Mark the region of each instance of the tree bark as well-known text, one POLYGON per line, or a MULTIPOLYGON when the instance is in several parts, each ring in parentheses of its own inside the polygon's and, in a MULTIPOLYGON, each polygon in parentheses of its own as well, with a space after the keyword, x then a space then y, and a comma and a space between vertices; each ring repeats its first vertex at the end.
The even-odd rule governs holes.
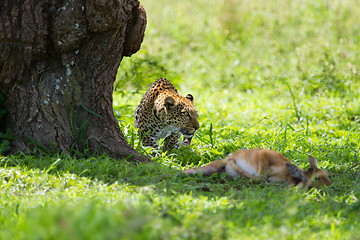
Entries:
POLYGON ((12 141, 12 150, 26 151, 32 142, 49 149, 68 151, 76 145, 100 153, 109 152, 114 158, 124 158, 130 154, 134 160, 146 161, 147 159, 129 146, 122 133, 113 112, 112 98, 113 86, 118 68, 123 56, 130 56, 139 50, 143 38, 146 25, 146 12, 137 0, 40 0, 36 1, 24 0, 0 0, 0 86, 7 98, 5 105, 8 112, 5 125, 18 140, 12 141))

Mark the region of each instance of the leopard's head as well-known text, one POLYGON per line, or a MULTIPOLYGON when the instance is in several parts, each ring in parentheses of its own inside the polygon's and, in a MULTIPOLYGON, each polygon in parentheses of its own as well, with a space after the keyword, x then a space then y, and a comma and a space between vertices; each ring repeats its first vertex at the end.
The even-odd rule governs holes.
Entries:
POLYGON ((178 95, 169 95, 165 96, 160 100, 162 104, 159 104, 157 109, 155 113, 170 125, 177 129, 187 138, 191 138, 199 127, 198 118, 198 114, 193 102, 194 100, 193 95, 189 94, 185 97, 178 95))

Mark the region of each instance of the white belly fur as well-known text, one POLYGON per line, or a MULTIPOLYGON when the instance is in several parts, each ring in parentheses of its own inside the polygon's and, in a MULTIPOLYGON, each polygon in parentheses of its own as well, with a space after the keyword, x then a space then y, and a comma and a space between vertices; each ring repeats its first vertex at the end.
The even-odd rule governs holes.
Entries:
POLYGON ((259 177, 259 174, 256 168, 244 160, 245 159, 240 158, 235 160, 236 164, 244 171, 253 176, 258 177, 259 177))

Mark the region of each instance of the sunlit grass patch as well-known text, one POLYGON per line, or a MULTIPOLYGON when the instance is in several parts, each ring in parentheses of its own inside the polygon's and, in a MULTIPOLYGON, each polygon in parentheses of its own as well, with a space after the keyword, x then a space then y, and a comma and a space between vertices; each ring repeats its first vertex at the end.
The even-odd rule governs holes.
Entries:
MULTIPOLYGON (((360 91, 359 65, 360 5, 353 1, 267 1, 263 0, 249 1, 184 1, 141 1, 149 15, 145 38, 140 51, 130 58, 123 58, 114 87, 114 113, 128 143, 142 153, 152 157, 152 163, 136 164, 112 159, 106 155, 90 157, 64 154, 50 155, 37 151, 32 155, 0 156, 0 239, 246 239, 357 239, 360 233, 360 177, 359 141, 360 91), (143 148, 134 124, 134 111, 150 84, 160 77, 167 77, 184 96, 191 93, 199 113, 200 126, 190 146, 166 152, 143 148), (280 152, 298 166, 304 168, 308 166, 308 154, 318 158, 320 167, 328 171, 333 184, 329 187, 308 190, 281 184, 258 183, 247 179, 232 179, 221 173, 210 177, 184 175, 181 171, 191 167, 202 166, 242 148, 259 148, 270 148, 280 152)), ((7 143, 0 146, 0 152, 7 148, 7 143)))

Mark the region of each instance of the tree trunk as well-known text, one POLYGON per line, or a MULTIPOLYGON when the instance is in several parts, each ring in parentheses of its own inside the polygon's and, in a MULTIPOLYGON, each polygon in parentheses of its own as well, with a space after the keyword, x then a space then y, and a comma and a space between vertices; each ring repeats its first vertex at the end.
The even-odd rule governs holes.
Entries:
POLYGON ((144 161, 148 159, 141 155, 127 144, 114 115, 112 101, 113 85, 118 68, 123 56, 130 56, 140 48, 146 25, 146 12, 137 0, 51 0, 32 1, 28 0, 0 0, 0 86, 7 98, 5 105, 8 112, 5 125, 18 140, 12 141, 12 150, 26 151, 30 143, 40 145, 45 148, 66 151, 75 146, 102 153, 107 152, 116 158, 124 158, 130 154, 134 160, 144 161))

